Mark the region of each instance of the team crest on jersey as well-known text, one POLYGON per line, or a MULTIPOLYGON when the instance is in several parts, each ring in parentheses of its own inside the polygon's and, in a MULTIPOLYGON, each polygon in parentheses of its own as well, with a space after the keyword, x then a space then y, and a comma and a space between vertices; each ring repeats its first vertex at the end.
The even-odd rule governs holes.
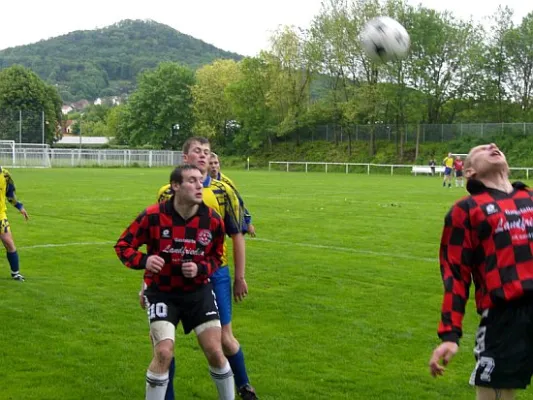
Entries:
POLYGON ((171 232, 169 228, 164 228, 161 232, 161 238, 166 239, 172 238, 171 237, 171 232))
POLYGON ((487 204, 485 208, 487 215, 491 215, 497 213, 499 211, 497 207, 493 204, 487 204))
POLYGON ((198 232, 197 239, 197 240, 201 245, 206 246, 212 241, 212 235, 210 231, 208 230, 201 230, 198 232))

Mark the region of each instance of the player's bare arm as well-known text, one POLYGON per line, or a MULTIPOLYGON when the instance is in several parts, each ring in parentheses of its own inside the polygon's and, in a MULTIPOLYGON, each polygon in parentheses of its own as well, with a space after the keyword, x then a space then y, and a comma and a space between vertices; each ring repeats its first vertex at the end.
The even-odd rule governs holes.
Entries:
POLYGON ((233 254, 235 266, 234 278, 233 293, 235 301, 239 302, 243 300, 248 293, 248 289, 247 284, 245 278, 245 242, 243 233, 239 233, 231 236, 233 243, 233 254))

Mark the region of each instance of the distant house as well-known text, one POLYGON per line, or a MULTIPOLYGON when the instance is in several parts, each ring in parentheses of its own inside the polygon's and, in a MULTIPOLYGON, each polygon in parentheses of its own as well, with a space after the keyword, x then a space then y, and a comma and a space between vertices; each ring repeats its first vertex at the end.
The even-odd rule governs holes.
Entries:
POLYGON ((73 111, 73 110, 72 106, 65 104, 62 107, 62 113, 65 115, 72 111, 73 111))
POLYGON ((102 100, 101 98, 97 98, 93 103, 95 105, 102 105, 102 100))
POLYGON ((88 107, 89 107, 90 103, 88 100, 84 99, 81 100, 71 104, 73 105, 71 106, 76 110, 81 111, 79 110, 83 110, 88 107))
POLYGON ((72 134, 74 125, 77 122, 74 120, 65 120, 67 121, 63 121, 62 133, 63 135, 68 134, 72 134))

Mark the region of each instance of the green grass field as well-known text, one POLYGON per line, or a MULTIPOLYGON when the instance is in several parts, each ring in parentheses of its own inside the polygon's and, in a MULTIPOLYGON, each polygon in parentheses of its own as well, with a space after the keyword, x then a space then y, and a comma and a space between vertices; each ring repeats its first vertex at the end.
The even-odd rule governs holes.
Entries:
MULTIPOLYGON (((435 380, 429 376, 427 362, 438 339, 436 335, 442 292, 437 254, 443 218, 454 200, 465 194, 464 189, 442 189, 439 178, 377 175, 226 171, 238 184, 256 223, 259 237, 247 241, 247 279, 251 295, 234 309, 234 330, 245 351, 250 377, 261 399, 474 399, 474 392, 467 382, 474 364, 472 352, 477 319, 472 302, 468 307, 461 350, 442 378, 435 380)), ((20 197, 31 216, 27 224, 12 206, 8 212, 21 260, 21 271, 28 280, 23 283, 11 281, 5 256, 0 272, 1 309, 0 350, 0 399, 26 400, 87 399, 144 399, 144 375, 151 356, 146 318, 136 299, 142 275, 121 265, 112 246, 125 227, 146 206, 154 201, 157 189, 167 181, 171 169, 44 169, 12 171, 20 197)), ((215 399, 216 393, 194 335, 183 336, 178 328, 176 351, 178 369, 175 383, 180 399, 215 399)), ((533 390, 520 393, 519 399, 533 399, 533 390)))

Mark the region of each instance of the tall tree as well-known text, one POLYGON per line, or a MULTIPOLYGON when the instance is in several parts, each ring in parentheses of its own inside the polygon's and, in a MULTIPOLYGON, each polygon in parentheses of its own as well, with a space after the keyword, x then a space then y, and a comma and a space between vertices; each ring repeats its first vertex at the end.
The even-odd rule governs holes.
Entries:
POLYGON ((127 140, 130 145, 144 145, 149 144, 166 149, 177 149, 187 137, 191 135, 193 126, 193 103, 191 89, 195 82, 194 73, 191 69, 172 62, 162 62, 156 69, 147 71, 140 75, 138 83, 138 89, 133 93, 127 106, 129 118, 127 128, 129 132, 127 140))
POLYGON ((266 60, 271 76, 271 85, 268 96, 270 105, 277 114, 279 123, 278 135, 283 136, 293 133, 298 144, 300 136, 300 131, 303 127, 306 113, 309 105, 310 86, 316 66, 316 60, 308 55, 313 48, 308 44, 308 32, 287 26, 277 32, 271 39, 271 48, 269 52, 262 53, 262 57, 266 60))
POLYGON ((199 69, 196 73, 196 83, 192 89, 194 103, 195 125, 195 132, 209 137, 213 137, 218 144, 224 146, 228 140, 232 140, 229 136, 231 130, 232 122, 235 118, 231 103, 228 98, 227 91, 228 86, 236 82, 240 79, 240 70, 238 64, 232 60, 216 60, 216 61, 199 69))
POLYGON ((425 123, 435 123, 450 122, 444 120, 443 112, 446 102, 456 97, 460 98, 469 92, 469 88, 476 71, 471 68, 471 47, 477 38, 473 35, 475 29, 470 22, 457 21, 450 12, 440 13, 430 9, 419 7, 413 17, 413 23, 411 32, 412 40, 411 60, 407 65, 409 72, 408 84, 424 93, 426 97, 426 112, 425 123))
POLYGON ((507 48, 511 69, 510 78, 516 101, 518 101, 521 106, 523 117, 527 117, 532 107, 531 96, 533 88, 533 12, 525 16, 519 26, 510 30, 507 34, 507 48))
MULTIPOLYGON (((45 137, 45 142, 51 144, 57 137, 61 120, 61 111, 62 101, 55 87, 48 85, 30 70, 21 66, 16 65, 0 71, 0 110, 9 110, 8 117, 1 118, 0 123, 3 127, 13 124, 7 119, 12 119, 13 113, 22 112, 28 116, 24 122, 23 131, 28 133, 24 136, 24 141, 42 143, 42 129, 44 125, 45 137)), ((13 128, 1 130, 7 133, 13 135, 13 128)), ((14 140, 19 138, 11 136, 2 138, 14 140)))
POLYGON ((271 85, 270 69, 265 60, 259 57, 254 58, 246 58, 239 63, 240 73, 240 80, 231 84, 227 89, 227 94, 230 101, 237 120, 243 126, 236 135, 234 140, 237 147, 241 149, 251 148, 256 149, 267 143, 271 149, 276 132, 276 118, 272 109, 269 103, 269 93, 271 85))
MULTIPOLYGON (((484 55, 482 59, 485 78, 480 80, 483 85, 481 99, 490 113, 497 115, 497 120, 494 122, 504 122, 505 118, 504 113, 506 101, 509 99, 510 91, 509 81, 510 71, 508 42, 509 34, 513 28, 513 11, 507 6, 499 6, 495 14, 490 19, 492 23, 489 31, 489 35, 484 55), (496 113, 494 113, 493 104, 496 106, 496 113)), ((483 116, 490 121, 490 115, 483 116)))

